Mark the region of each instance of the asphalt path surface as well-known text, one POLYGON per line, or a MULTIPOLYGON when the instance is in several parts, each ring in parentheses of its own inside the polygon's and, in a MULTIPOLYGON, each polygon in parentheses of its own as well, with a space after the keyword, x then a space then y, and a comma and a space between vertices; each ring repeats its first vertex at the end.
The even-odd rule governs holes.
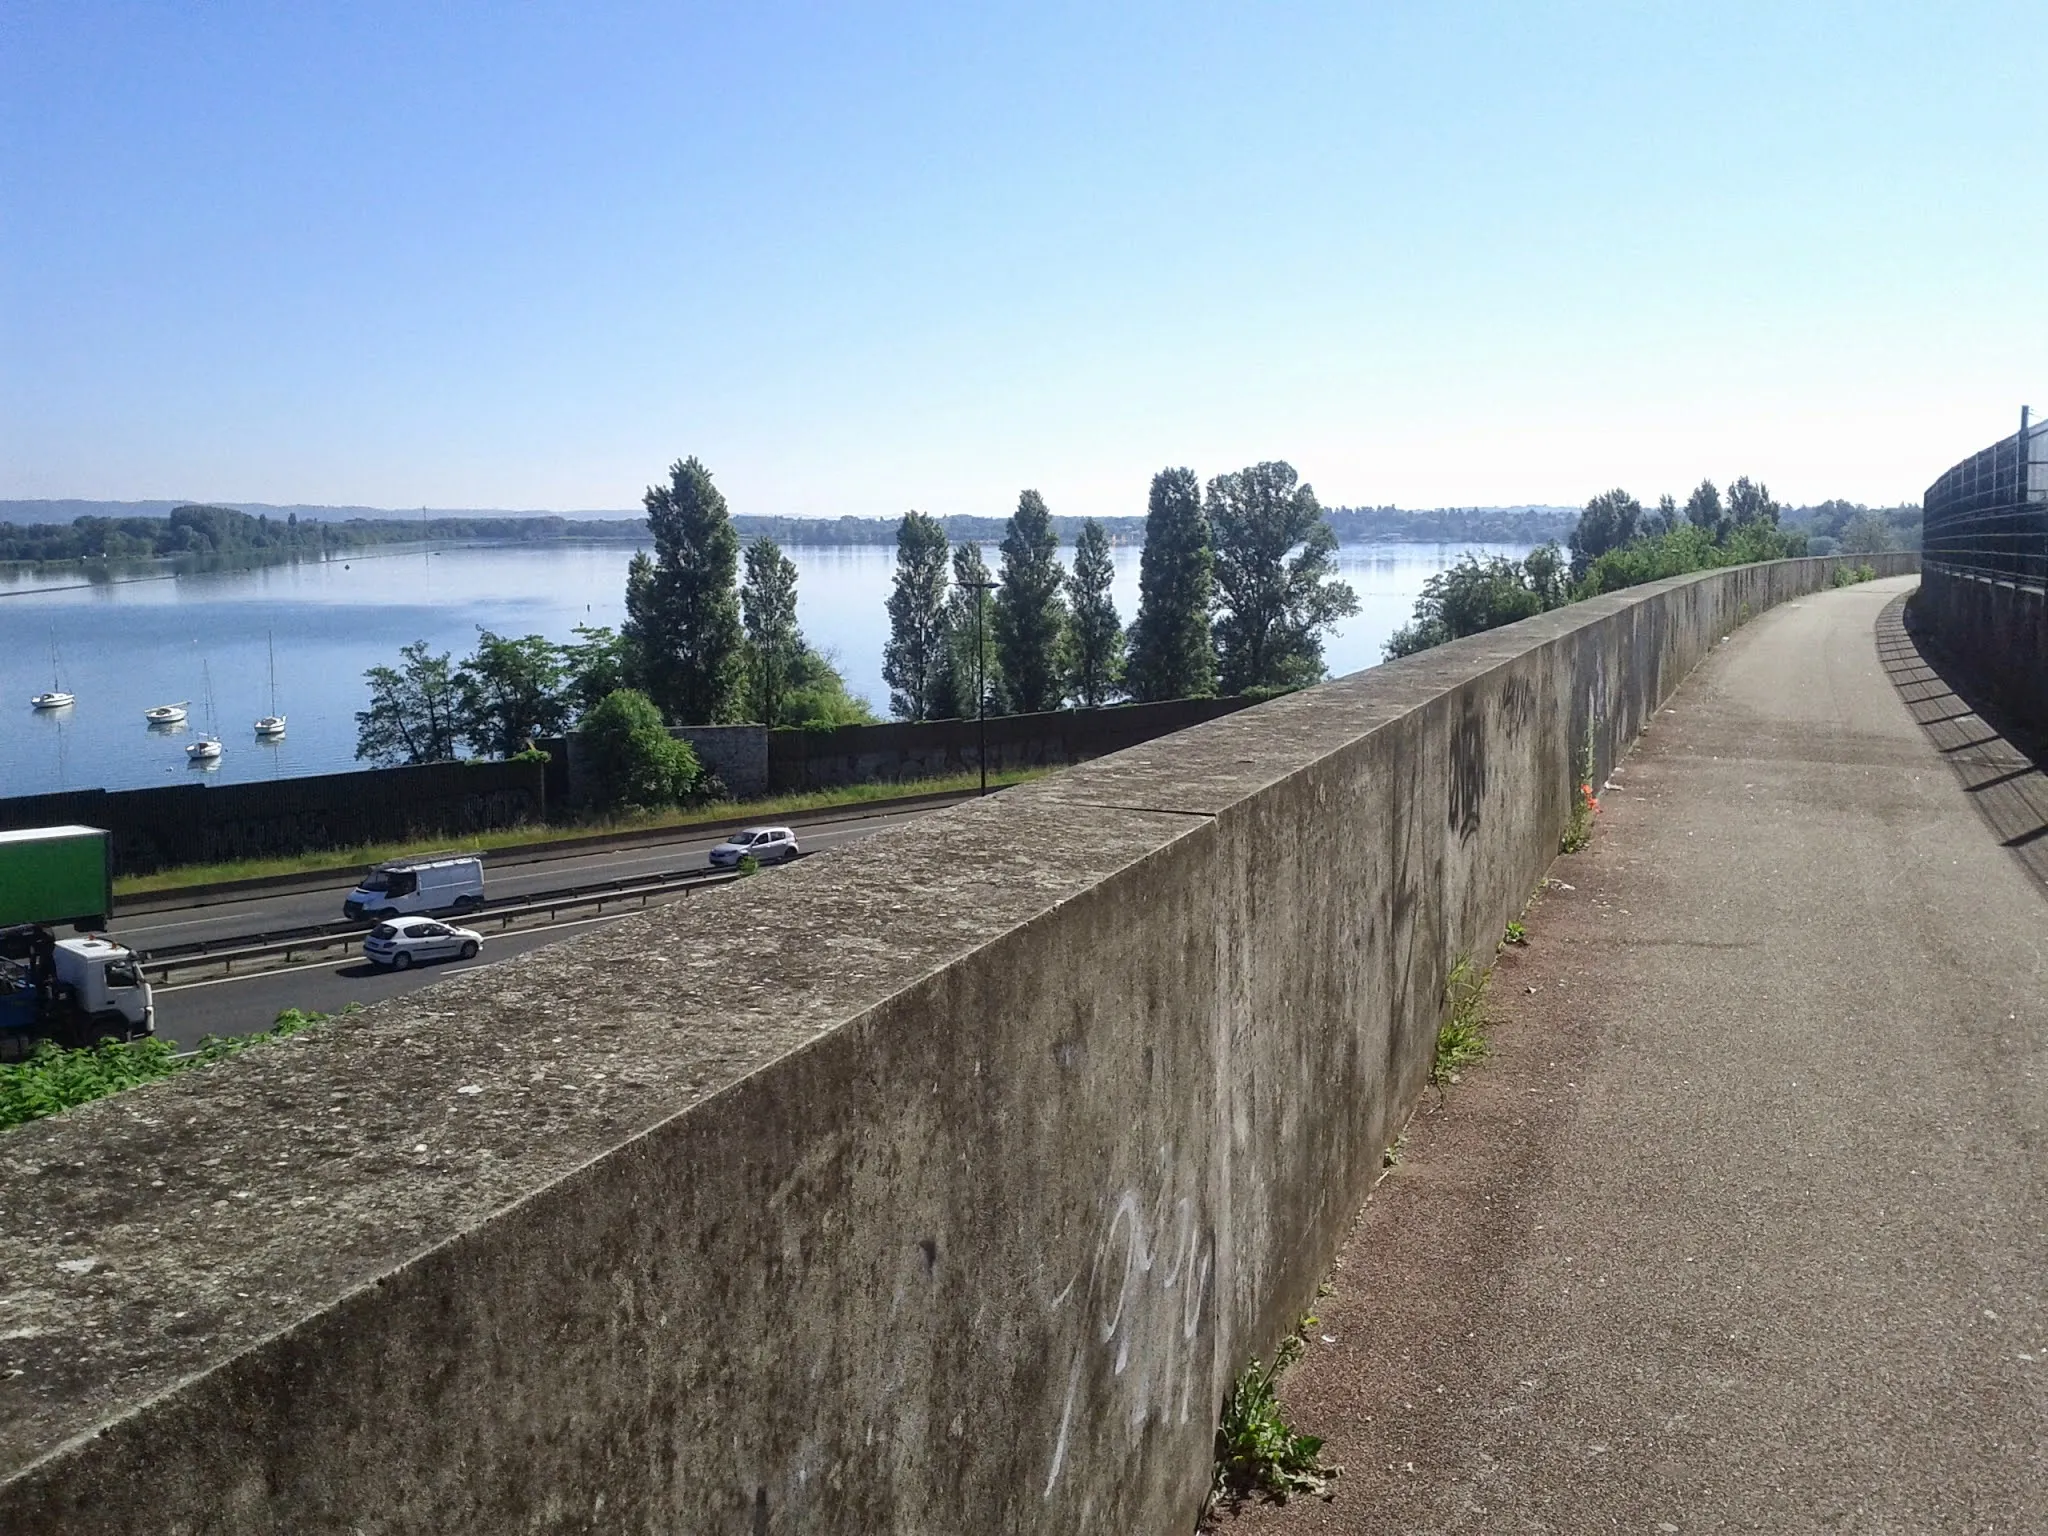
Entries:
MULTIPOLYGON (((563 923, 496 934, 484 923, 484 952, 478 960, 420 965, 406 971, 386 971, 355 954, 218 978, 186 973, 155 989, 158 1035, 189 1047, 205 1035, 238 1036, 267 1030, 285 1008, 303 1008, 326 1012, 407 993, 447 975, 539 948, 638 910, 634 907, 597 916, 571 914, 563 923)), ((486 859, 486 894, 500 900, 577 885, 706 866, 708 850, 733 829, 721 827, 669 842, 497 865, 486 859)), ((269 894, 214 906, 169 910, 115 921, 115 935, 138 949, 205 938, 227 938, 339 919, 342 890, 269 894)), ((936 807, 923 807, 795 827, 805 857, 871 835, 936 807)), ((682 893, 665 900, 690 900, 682 893)))
POLYGON ((1330 1500, 1247 1508, 1233 1530, 1283 1533, 2038 1532, 2048 1528, 2048 1161, 2048 900, 2007 827, 1987 827, 1973 790, 1996 776, 1955 759, 1988 748, 1985 729, 1943 741, 1887 605, 1911 579, 1875 582, 1787 602, 1741 628, 1678 689, 1606 791, 1591 847, 1561 860, 1527 920, 1527 945, 1502 955, 1487 996, 1490 1056, 1412 1121, 1399 1157, 1351 1235, 1283 1395, 1291 1421, 1345 1468, 1330 1500))

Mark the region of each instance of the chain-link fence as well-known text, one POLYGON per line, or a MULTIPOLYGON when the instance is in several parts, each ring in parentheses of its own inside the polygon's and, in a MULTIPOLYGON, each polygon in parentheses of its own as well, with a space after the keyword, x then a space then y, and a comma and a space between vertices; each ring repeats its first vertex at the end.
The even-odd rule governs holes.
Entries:
POLYGON ((2048 588, 2048 421, 2031 425, 2023 411, 2021 430, 1950 468, 1927 490, 1924 500, 1924 560, 1928 567, 2048 588))

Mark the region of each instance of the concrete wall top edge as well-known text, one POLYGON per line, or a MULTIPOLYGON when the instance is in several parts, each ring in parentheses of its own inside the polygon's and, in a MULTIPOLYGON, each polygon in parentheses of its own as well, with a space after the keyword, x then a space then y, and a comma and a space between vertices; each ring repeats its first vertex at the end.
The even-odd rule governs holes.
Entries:
POLYGON ((1191 818, 1014 803, 1006 796, 945 808, 889 833, 436 984, 296 1038, 0 1134, 0 1183, 38 1194, 0 1206, 0 1307, 17 1376, 0 1393, 0 1477, 267 1337, 824 1035, 1202 826, 1191 818))

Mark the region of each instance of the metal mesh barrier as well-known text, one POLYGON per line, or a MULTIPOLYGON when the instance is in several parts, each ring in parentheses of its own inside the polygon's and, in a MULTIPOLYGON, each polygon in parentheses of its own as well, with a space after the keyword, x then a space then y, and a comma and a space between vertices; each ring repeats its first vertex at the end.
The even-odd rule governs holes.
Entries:
POLYGON ((2048 588, 2048 421, 2032 425, 2023 410, 2021 430, 1950 468, 1929 487, 1924 497, 1924 560, 1928 567, 2048 588))

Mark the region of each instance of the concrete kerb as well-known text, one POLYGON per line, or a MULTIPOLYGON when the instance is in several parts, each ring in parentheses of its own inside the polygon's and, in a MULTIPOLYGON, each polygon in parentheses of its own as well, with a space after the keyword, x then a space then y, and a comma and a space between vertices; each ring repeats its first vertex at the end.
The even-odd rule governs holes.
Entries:
POLYGON ((1739 614, 1824 585, 1835 560, 1718 571, 1619 594, 1262 706, 883 833, 795 868, 446 982, 293 1041, 11 1133, 0 1145, 11 1185, 42 1191, 0 1221, 15 1378, 0 1388, 0 1523, 25 1530, 501 1528, 1185 1530, 1206 1485, 1214 1411, 1238 1366, 1270 1347, 1310 1296, 1426 1072, 1449 962, 1489 948, 1555 852, 1586 724, 1595 724, 1596 773, 1739 614), (164 1190, 138 1188, 134 1168, 158 1168, 164 1190))

